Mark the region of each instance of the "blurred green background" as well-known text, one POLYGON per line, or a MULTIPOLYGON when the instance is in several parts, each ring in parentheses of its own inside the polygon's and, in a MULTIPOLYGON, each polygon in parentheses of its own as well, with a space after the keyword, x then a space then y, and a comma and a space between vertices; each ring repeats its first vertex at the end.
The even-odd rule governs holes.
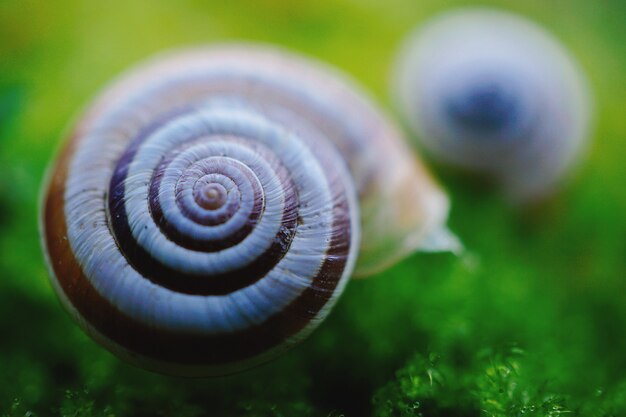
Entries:
POLYGON ((493 0, 478 3, 498 6, 534 19, 556 35, 576 55, 589 76, 596 99, 596 125, 593 145, 574 181, 546 203, 525 211, 508 207, 496 194, 462 177, 436 168, 436 174, 452 196, 451 227, 465 243, 470 253, 460 258, 449 255, 415 255, 372 280, 351 282, 329 319, 302 345, 270 364, 230 378, 187 380, 160 376, 125 365, 86 337, 63 311, 49 284, 40 249, 37 226, 38 196, 44 171, 70 122, 105 83, 129 66, 162 49, 198 43, 242 39, 275 43, 323 59, 353 74, 389 111, 388 74, 398 43, 414 25, 443 10, 472 3, 460 1, 361 0, 305 1, 288 0, 208 1, 54 1, 0 0, 0 391, 0 416, 135 416, 453 416, 626 416, 626 147, 626 3, 622 0, 493 0))

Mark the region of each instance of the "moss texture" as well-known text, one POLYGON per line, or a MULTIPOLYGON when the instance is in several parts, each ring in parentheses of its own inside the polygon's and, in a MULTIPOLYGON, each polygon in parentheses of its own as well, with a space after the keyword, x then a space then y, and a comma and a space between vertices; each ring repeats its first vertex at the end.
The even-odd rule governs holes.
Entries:
POLYGON ((597 102, 595 142, 572 183, 544 205, 525 210, 512 209, 485 186, 435 167, 436 172, 452 197, 451 228, 461 236, 468 249, 467 255, 415 255, 374 279, 352 282, 330 317, 304 344, 274 362, 242 374, 219 379, 187 380, 155 375, 124 364, 89 340, 62 310, 48 282, 37 231, 37 201, 44 170, 72 117, 107 81, 132 64, 160 50, 190 44, 238 39, 276 43, 331 62, 356 76, 387 109, 388 72, 398 43, 413 25, 438 12, 468 2, 440 0, 334 1, 251 0, 227 2, 109 1, 105 2, 4 0, 0 6, 0 310, 0 416, 335 416, 498 416, 626 416, 626 210, 625 169, 626 107, 626 5, 622 0, 480 1, 524 14, 549 28, 576 54, 589 75, 597 102))

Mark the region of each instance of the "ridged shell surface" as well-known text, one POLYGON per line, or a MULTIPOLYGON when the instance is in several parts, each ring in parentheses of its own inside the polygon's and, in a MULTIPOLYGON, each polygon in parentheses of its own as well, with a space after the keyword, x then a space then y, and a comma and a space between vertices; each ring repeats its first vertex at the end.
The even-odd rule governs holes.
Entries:
POLYGON ((322 64, 273 48, 249 45, 227 45, 174 52, 153 59, 114 82, 89 108, 73 129, 53 168, 45 195, 42 222, 43 242, 57 292, 68 309, 90 335, 118 355, 142 367, 172 374, 201 376, 231 373, 271 359, 307 336, 328 313, 355 267, 361 234, 366 236, 359 258, 363 272, 376 271, 418 248, 423 238, 444 227, 448 206, 447 199, 405 147, 400 135, 349 79, 322 64))
POLYGON ((522 17, 495 10, 478 8, 457 10, 438 16, 415 30, 402 48, 393 78, 394 91, 402 115, 420 142, 434 157, 448 164, 488 174, 501 184, 505 194, 517 201, 536 199, 549 193, 580 156, 589 133, 591 108, 587 83, 578 65, 561 44, 541 28, 522 17))

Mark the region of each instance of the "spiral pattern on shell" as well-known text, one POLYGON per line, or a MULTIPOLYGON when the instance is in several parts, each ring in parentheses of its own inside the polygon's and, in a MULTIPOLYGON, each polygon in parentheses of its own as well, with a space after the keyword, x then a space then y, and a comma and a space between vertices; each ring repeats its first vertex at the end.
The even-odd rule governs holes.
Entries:
MULTIPOLYGON (((42 235, 56 290, 71 313, 92 337, 121 357, 148 369, 183 375, 213 375, 234 372, 271 359, 307 336, 327 315, 353 271, 359 249, 360 222, 370 236, 384 226, 378 219, 387 218, 386 227, 395 230, 388 214, 407 213, 397 218, 401 244, 412 242, 440 228, 447 214, 447 199, 428 178, 414 159, 408 157, 396 131, 348 80, 319 64, 272 48, 230 45, 177 52, 159 57, 122 77, 104 92, 80 120, 54 166, 44 201, 42 235), (405 185, 411 186, 403 194, 412 207, 386 208, 380 197, 405 185), (400 170, 372 165, 372 157, 403 155, 395 161, 400 170), (365 216, 374 220, 360 219, 358 196, 365 216)), ((361 248, 362 253, 377 249, 374 245, 361 248)), ((389 263, 387 258, 376 257, 376 262, 389 263)))
POLYGON ((590 116, 590 100, 586 81, 575 61, 559 43, 538 26, 518 16, 494 10, 478 8, 454 11, 435 18, 416 30, 406 42, 399 56, 394 77, 394 92, 402 115, 421 143, 434 157, 447 164, 487 174, 501 184, 504 192, 514 200, 526 200, 541 197, 551 191, 580 155, 589 132, 590 116))

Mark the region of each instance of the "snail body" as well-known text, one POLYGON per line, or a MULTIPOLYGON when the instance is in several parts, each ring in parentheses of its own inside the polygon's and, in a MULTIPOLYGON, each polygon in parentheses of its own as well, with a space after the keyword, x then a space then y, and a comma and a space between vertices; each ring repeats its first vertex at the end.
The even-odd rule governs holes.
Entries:
POLYGON ((54 165, 44 197, 41 234, 54 286, 65 306, 88 334, 119 356, 139 366, 164 373, 191 376, 227 374, 262 363, 280 354, 307 336, 327 315, 355 269, 363 274, 379 270, 417 248, 432 245, 428 236, 444 236, 449 201, 415 159, 410 157, 397 131, 348 79, 319 63, 268 47, 231 45, 174 52, 157 58, 128 73, 106 90, 77 123, 54 165), (372 163, 386 157, 395 158, 388 168, 372 163), (387 200, 397 194, 405 200, 387 200))
POLYGON ((420 143, 433 157, 446 164, 488 175, 499 183, 505 194, 515 201, 535 200, 549 194, 579 158, 586 142, 590 123, 590 100, 587 83, 578 65, 561 44, 538 26, 518 16, 490 9, 476 8, 449 12, 435 18, 417 29, 406 41, 399 55, 394 76, 393 89, 400 112, 420 143))

